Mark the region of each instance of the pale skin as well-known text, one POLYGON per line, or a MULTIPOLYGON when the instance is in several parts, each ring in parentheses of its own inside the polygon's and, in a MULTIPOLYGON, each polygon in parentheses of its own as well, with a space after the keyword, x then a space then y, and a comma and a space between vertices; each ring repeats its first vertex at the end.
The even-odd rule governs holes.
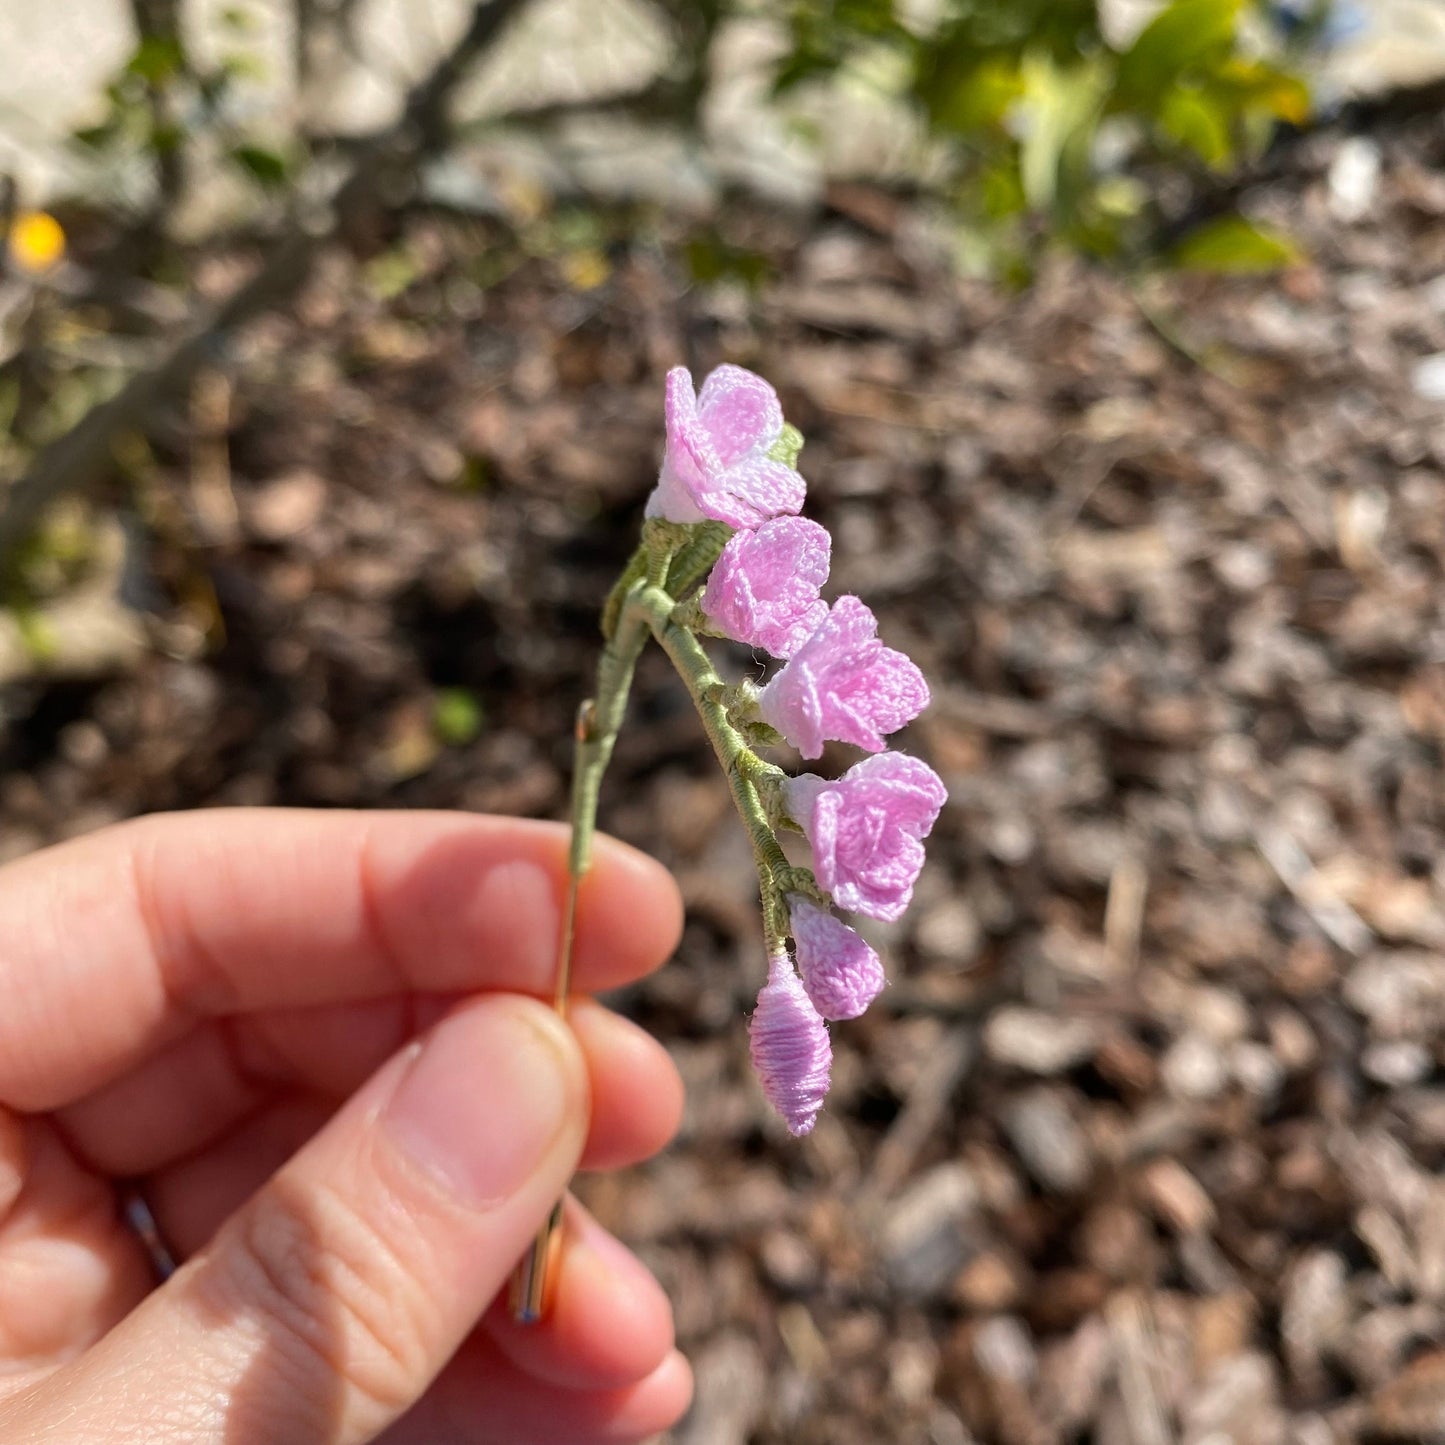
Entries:
POLYGON ((665 1295, 646 1269, 577 1205, 569 1204, 552 1314, 539 1326, 514 1324, 499 1299, 511 1270, 577 1169, 620 1169, 656 1153, 673 1134, 681 1113, 681 1080, 656 1041, 585 996, 638 978, 665 961, 680 937, 681 901, 663 868, 626 846, 598 837, 579 903, 573 1005, 564 1024, 547 1008, 566 871, 565 826, 453 814, 226 810, 145 818, 39 853, 0 869, 0 1445, 240 1445, 361 1445, 584 1445, 646 1440, 682 1415, 692 1392, 665 1295), (139 1188, 183 1267, 164 1285, 117 1207, 124 1189, 139 1188), (556 1128, 534 1121, 551 1098, 556 1128))

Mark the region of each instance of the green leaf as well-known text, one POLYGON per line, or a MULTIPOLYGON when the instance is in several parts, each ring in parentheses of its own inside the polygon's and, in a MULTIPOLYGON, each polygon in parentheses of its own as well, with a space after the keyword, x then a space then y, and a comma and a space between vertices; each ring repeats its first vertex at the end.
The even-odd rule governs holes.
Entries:
POLYGON ((72 131, 72 141, 89 149, 101 149, 115 140, 120 135, 120 125, 116 117, 112 116, 96 125, 72 131))
POLYGON ((419 276, 420 270, 415 258, 405 247, 398 247, 382 253, 367 263, 363 271, 364 283, 369 292, 379 300, 391 300, 405 292, 419 276))
POLYGON ((789 423, 784 423, 783 429, 778 439, 769 449, 767 454, 771 459, 779 461, 796 470, 798 458, 804 445, 804 437, 798 429, 789 423))
POLYGON ((271 73, 264 57, 258 54, 235 52, 221 58, 217 74, 228 83, 238 81, 266 81, 271 73))
POLYGON ((241 5, 228 5, 221 10, 218 19, 221 27, 235 34, 253 34, 258 28, 256 17, 241 5))
POLYGON ((1180 79, 1199 68, 1219 68, 1233 53, 1243 0, 1174 0, 1145 27, 1119 61, 1113 99, 1115 108, 1157 109, 1180 79))
POLYGON ((1093 50, 1099 41, 1098 0, 961 0, 952 4, 939 7, 949 17, 925 42, 927 48, 948 63, 962 61, 969 70, 984 55, 1003 54, 1018 59, 1027 51, 1043 51, 1061 65, 1093 50))
POLYGON ((780 60, 771 80, 774 94, 779 96, 809 80, 830 75, 861 53, 881 45, 906 45, 911 37, 898 21, 892 0, 793 0, 788 18, 790 46, 780 60))
POLYGON ((831 74, 838 66, 839 60, 835 57, 811 48, 800 47, 784 58, 773 76, 772 89, 774 96, 782 97, 808 80, 831 74))
POLYGON ((967 194, 960 201, 975 201, 983 216, 991 222, 1009 221, 1022 215, 1028 207, 1019 171, 1019 158, 1017 148, 1011 147, 997 155, 980 168, 967 194))
POLYGON ((12 617, 19 635, 19 639, 29 661, 33 664, 43 666, 55 660, 60 650, 59 641, 51 622, 32 606, 16 605, 11 608, 12 617))
POLYGON ((433 710, 433 727, 438 740, 449 746, 464 746, 477 739, 485 725, 485 713, 481 703, 474 693, 465 688, 455 687, 441 690, 436 697, 433 710))
POLYGON ((782 734, 767 724, 759 720, 744 723, 742 729, 749 746, 755 749, 773 748, 785 745, 786 741, 782 734))
POLYGON ((1062 238, 1074 249, 1083 255, 1105 260, 1117 257, 1122 250, 1124 237, 1123 219, 1095 206, 1090 206, 1075 220, 1062 229, 1062 238))
POLYGON ((166 35, 144 37, 124 68, 128 73, 137 76, 154 86, 162 85, 181 72, 185 64, 184 51, 178 38, 166 35))
POLYGON ((771 279, 773 268, 766 255, 759 251, 733 245, 715 234, 702 234, 689 239, 682 248, 691 279, 705 285, 728 281, 738 282, 749 291, 756 292, 771 279))
POLYGON ((1224 167, 1234 158, 1234 151, 1228 115, 1213 94, 1192 88, 1176 87, 1166 98, 1160 110, 1159 123, 1163 131, 1213 169, 1224 167))
POLYGON ((951 84, 936 83, 926 100, 930 123, 935 130, 948 131, 964 135, 1001 126, 1010 108, 1024 95, 1025 86, 1017 61, 1010 57, 997 55, 983 60, 951 84))
POLYGON ((1100 50, 1096 0, 966 0, 940 7, 947 18, 929 32, 910 36, 905 47, 911 56, 914 72, 912 93, 934 130, 964 135, 998 126, 1023 89, 1019 71, 1026 55, 1042 55, 1065 69, 1100 50))
POLYGON ((1311 92, 1307 83, 1299 77, 1261 60, 1235 58, 1226 63, 1209 81, 1210 90, 1228 98, 1241 109, 1258 110, 1291 125, 1303 125, 1309 120, 1313 107, 1311 92))
POLYGON ((151 127, 148 142, 150 150, 157 155, 165 155, 177 152, 182 145, 185 137, 183 130, 178 125, 168 122, 158 122, 151 127))
POLYGON ((1025 93, 1019 107, 1025 130, 1020 156, 1020 175, 1024 195, 1032 211, 1070 212, 1088 182, 1093 139, 1107 82, 1100 66, 1086 62, 1060 68, 1047 54, 1026 55, 1021 70, 1025 93))
POLYGON ((1137 177, 1121 174, 1103 176, 1094 187, 1093 204, 1099 215, 1117 224, 1131 220, 1143 212, 1149 200, 1148 187, 1137 177))
POLYGON ((1274 271, 1298 263, 1304 254, 1292 237, 1234 215, 1220 218, 1196 229, 1175 246, 1169 254, 1170 263, 1180 269, 1222 274, 1250 274, 1274 271))
POLYGON ((250 144, 243 144, 233 148, 229 153, 231 161, 248 173, 262 188, 273 189, 284 186, 288 178, 290 168, 287 159, 276 151, 250 144))

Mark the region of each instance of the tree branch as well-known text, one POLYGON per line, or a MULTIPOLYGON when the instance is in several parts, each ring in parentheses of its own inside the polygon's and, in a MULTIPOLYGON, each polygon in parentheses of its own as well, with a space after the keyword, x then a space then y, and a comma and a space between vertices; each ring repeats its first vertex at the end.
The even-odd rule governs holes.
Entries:
POLYGON ((10 235, 18 210, 18 187, 12 176, 0 173, 0 281, 4 280, 9 268, 9 251, 10 235))
MULTIPOLYGON (((169 79, 146 74, 144 82, 155 138, 153 145, 157 184, 156 204, 149 219, 158 231, 166 209, 174 204, 184 187, 186 172, 186 156, 174 118, 169 79), (161 145, 158 138, 167 132, 176 138, 161 145)), ((131 17, 142 45, 157 44, 176 47, 182 71, 188 70, 188 64, 181 43, 179 0, 130 0, 131 17)))

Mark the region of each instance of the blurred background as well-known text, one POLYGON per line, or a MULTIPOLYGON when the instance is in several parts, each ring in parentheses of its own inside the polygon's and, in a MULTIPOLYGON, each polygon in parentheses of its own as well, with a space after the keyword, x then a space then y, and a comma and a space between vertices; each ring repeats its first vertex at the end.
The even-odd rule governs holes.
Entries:
POLYGON ((664 370, 734 360, 769 376, 807 440, 808 510, 835 534, 833 590, 860 592, 935 683, 934 707, 900 741, 935 764, 952 791, 911 913, 875 931, 894 983, 864 1020, 835 1028, 835 1089, 815 1134, 797 1144, 765 1109, 747 1068, 744 1020, 764 973, 750 854, 681 686, 649 655, 603 799, 602 823, 676 869, 690 912, 678 960, 617 1001, 670 1047, 690 1087, 682 1137, 651 1166, 579 1186, 592 1208, 660 1273, 698 1373, 698 1399, 675 1444, 1304 1445, 1445 1438, 1445 778, 1445 4, 1168 0, 72 0, 50 7, 3 0, 0 43, 0 848, 6 858, 138 812, 219 804, 468 808, 562 817, 572 710, 590 685, 599 605, 633 542, 659 457, 664 370))

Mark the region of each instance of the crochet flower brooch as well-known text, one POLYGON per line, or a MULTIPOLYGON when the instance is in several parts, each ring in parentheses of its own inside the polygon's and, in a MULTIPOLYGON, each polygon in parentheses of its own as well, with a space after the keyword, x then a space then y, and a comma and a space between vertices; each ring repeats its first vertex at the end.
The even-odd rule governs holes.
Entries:
POLYGON ((821 598, 830 567, 830 535, 817 523, 800 517, 806 487, 795 466, 803 438, 785 423, 776 393, 766 381, 741 367, 723 364, 696 391, 685 367, 668 373, 665 400, 666 446, 658 483, 648 503, 642 543, 607 603, 597 693, 579 728, 573 807, 575 874, 584 869, 600 775, 612 750, 635 660, 650 635, 661 644, 686 682, 750 836, 759 874, 769 972, 750 1022, 750 1052, 763 1091, 795 1136, 813 1129, 828 1088, 832 1054, 827 1023, 859 1017, 886 982, 878 954, 834 909, 892 922, 906 910, 924 857, 923 845, 946 799, 937 773, 917 757, 887 750, 887 737, 913 720, 929 702, 928 686, 915 663, 878 639, 876 617, 859 597, 821 598), (727 637, 782 660, 765 686, 723 683, 698 640, 703 635, 727 637), (785 741, 807 760, 819 759, 828 741, 845 742, 869 754, 836 778, 787 774, 759 752, 785 741), (803 833, 812 850, 812 870, 791 866, 778 843, 780 830, 803 833))

